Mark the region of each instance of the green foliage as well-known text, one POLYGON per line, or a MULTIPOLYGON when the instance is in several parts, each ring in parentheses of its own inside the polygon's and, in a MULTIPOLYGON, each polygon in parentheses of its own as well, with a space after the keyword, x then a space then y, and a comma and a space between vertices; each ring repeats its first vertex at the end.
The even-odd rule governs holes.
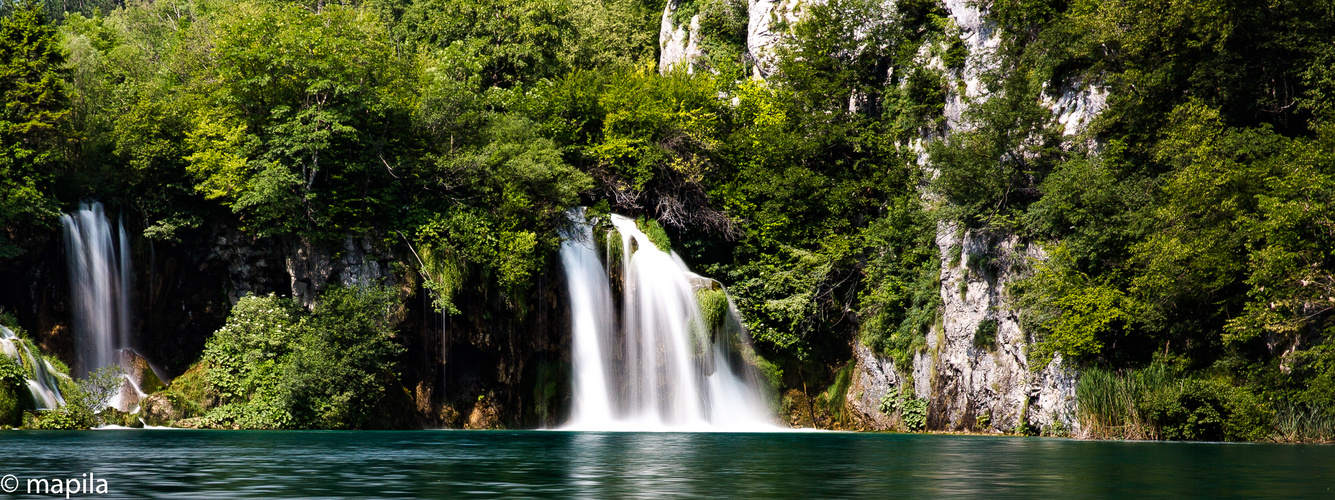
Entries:
POLYGON ((727 292, 720 288, 698 289, 695 294, 701 308, 705 325, 709 328, 712 336, 723 329, 731 312, 727 292))
POLYGON ((107 366, 96 370, 74 384, 62 386, 61 391, 66 404, 57 410, 41 412, 28 412, 24 418, 24 427, 33 429, 56 430, 78 430, 89 429, 104 423, 113 423, 117 424, 121 422, 107 422, 99 414, 106 412, 115 412, 108 405, 111 398, 120 391, 125 381, 124 374, 118 366, 107 366))
POLYGON ((850 417, 847 408, 847 392, 852 382, 855 363, 849 362, 835 372, 830 385, 816 399, 838 424, 845 424, 850 417))
POLYGON ((1114 331, 1132 318, 1135 305, 1118 288, 1095 282, 1088 276, 1075 269, 1069 253, 1062 246, 1052 250, 1049 259, 1039 264, 1035 273, 1017 286, 1024 311, 1022 321, 1036 341, 1030 348, 1028 353, 1033 367, 1039 368, 1047 365, 1056 353, 1068 359, 1080 360, 1099 355, 1104 349, 1104 340, 1114 331))
POLYGON ((1327 409, 1288 404, 1277 407, 1275 419, 1275 434, 1272 439, 1282 442, 1322 442, 1326 443, 1335 442, 1335 415, 1327 409))
POLYGON ((15 426, 21 425, 23 412, 32 409, 32 402, 26 384, 26 374, 22 366, 15 360, 6 356, 0 356, 0 425, 15 426))
MULTIPOLYGON (((564 42, 578 36, 572 23, 571 3, 548 0, 472 0, 468 1, 418 0, 399 7, 386 2, 391 9, 398 10, 394 38, 403 40, 410 47, 425 50, 446 50, 475 61, 483 86, 514 87, 520 83, 563 74, 570 67, 562 55, 575 56, 577 51, 568 52, 564 42)), ((588 36, 612 50, 634 47, 633 37, 623 26, 607 25, 613 21, 588 11, 598 7, 590 4, 576 4, 581 7, 579 19, 591 24, 588 36)))
MULTIPOLYGON (((64 142, 71 136, 68 124, 70 101, 68 90, 64 83, 66 55, 59 44, 56 30, 49 25, 38 0, 22 0, 13 7, 13 11, 0 18, 0 225, 7 227, 51 224, 58 214, 56 200, 51 192, 56 170, 61 167, 64 142)), ((21 251, 5 237, 0 240, 0 257, 10 257, 21 251)))
POLYGON ((925 213, 917 207, 917 200, 907 197, 897 200, 887 216, 873 223, 867 232, 868 251, 873 256, 867 264, 865 281, 867 285, 860 298, 864 322, 861 328, 862 341, 892 356, 898 367, 908 368, 912 362, 912 356, 926 346, 926 333, 933 325, 939 313, 940 295, 939 271, 940 261, 935 251, 933 227, 925 213))
POLYGON ((269 235, 299 230, 316 234, 366 231, 372 222, 389 215, 389 193, 382 187, 393 174, 388 162, 402 145, 399 133, 406 131, 404 61, 393 53, 384 26, 353 8, 333 4, 314 12, 297 5, 240 3, 220 17, 214 55, 218 60, 207 97, 210 106, 196 113, 189 139, 192 148, 187 169, 200 181, 196 188, 209 198, 218 198, 247 220, 256 234, 269 235))
POLYGON ((1082 374, 1076 388, 1078 404, 1077 415, 1086 434, 1097 438, 1158 439, 1158 429, 1152 413, 1155 403, 1169 399, 1166 394, 1174 393, 1179 383, 1165 365, 1157 363, 1143 369, 1120 374, 1097 368, 1086 369, 1082 374))
POLYGON ((211 391, 217 393, 221 404, 206 415, 210 425, 265 429, 286 428, 359 428, 367 424, 376 404, 393 378, 394 359, 403 349, 394 342, 394 327, 398 307, 395 293, 386 289, 357 289, 333 288, 322 294, 314 310, 307 314, 287 298, 246 296, 235 306, 226 325, 208 341, 203 358, 211 391))
POLYGON ((1269 437, 1276 416, 1269 405, 1247 389, 1233 386, 1220 379, 1183 379, 1164 364, 1157 362, 1143 369, 1118 374, 1094 367, 1083 373, 1077 387, 1079 416, 1085 435, 1098 438, 1229 441, 1259 441, 1269 437))
POLYGON ((0 361, 0 386, 8 387, 16 390, 22 388, 26 389, 26 384, 27 372, 19 361, 5 355, 0 361))
POLYGON ((215 393, 217 389, 210 383, 208 366, 201 362, 197 362, 184 373, 172 380, 170 385, 161 394, 182 419, 192 418, 204 416, 208 408, 212 406, 215 393))
POLYGON ((888 392, 879 400, 878 409, 882 414, 891 415, 898 409, 898 395, 893 392, 888 392))
POLYGON ((998 324, 995 319, 987 319, 980 322, 975 330, 973 338, 973 344, 977 347, 988 349, 992 349, 996 346, 998 324))
POLYGON ((927 148, 933 164, 941 172, 932 182, 932 188, 948 202, 938 208, 943 218, 958 221, 969 227, 992 225, 1006 227, 1031 203, 1039 197, 1039 183, 1064 155, 1060 148, 1060 136, 1056 131, 1051 113, 1034 98, 1038 84, 1029 80, 1027 73, 1015 71, 997 76, 988 83, 989 89, 998 95, 970 107, 966 119, 974 126, 972 130, 955 134, 944 140, 930 143, 927 148))
POLYGON ((567 41, 562 58, 573 68, 617 68, 646 66, 656 63, 656 51, 662 11, 658 4, 636 0, 572 0, 569 15, 577 34, 573 41, 567 41))
POLYGON ((399 306, 394 291, 389 289, 358 290, 338 288, 323 293, 312 314, 302 322, 306 333, 297 339, 283 374, 282 405, 291 413, 295 427, 344 429, 362 427, 368 423, 386 388, 395 382, 394 359, 404 349, 394 342, 394 325, 399 306))
POLYGON ((878 410, 887 416, 893 416, 898 412, 902 429, 909 432, 917 432, 925 430, 929 400, 916 397, 910 387, 906 385, 900 387, 898 391, 888 391, 879 401, 878 410))
POLYGON ((645 233, 653 244, 660 250, 664 252, 672 252, 672 247, 671 240, 660 224, 655 220, 642 218, 637 221, 637 225, 641 231, 645 233))
POLYGON ((905 429, 911 432, 915 432, 922 431, 926 426, 928 400, 916 398, 908 398, 903 402, 901 417, 901 421, 905 429))

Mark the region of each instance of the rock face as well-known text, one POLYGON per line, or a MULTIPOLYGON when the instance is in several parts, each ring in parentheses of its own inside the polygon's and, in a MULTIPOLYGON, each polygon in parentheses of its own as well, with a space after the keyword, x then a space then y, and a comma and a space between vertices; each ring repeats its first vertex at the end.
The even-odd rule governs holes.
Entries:
POLYGON ((675 20, 676 14, 681 6, 681 0, 672 0, 667 3, 661 20, 660 39, 660 58, 658 67, 661 73, 666 73, 675 68, 682 67, 693 73, 695 60, 701 57, 699 15, 693 15, 687 23, 682 25, 677 25, 675 20))
POLYGON ((1030 366, 1024 349, 1029 340, 1020 328, 1018 308, 1007 293, 1006 286, 1025 275, 1029 262, 1046 258, 1036 247, 1026 246, 1015 236, 961 231, 951 226, 943 225, 938 228, 937 245, 944 258, 941 276, 942 326, 927 337, 927 350, 915 359, 914 373, 917 393, 929 399, 929 428, 959 430, 976 429, 980 418, 987 422, 987 429, 1011 430, 1027 425, 1040 429, 1071 430, 1074 423, 1074 376, 1063 369, 1059 358, 1040 370, 1030 366))
POLYGON ((300 238, 290 238, 285 243, 284 264, 289 277, 292 297, 308 308, 312 308, 319 294, 332 284, 338 284, 347 287, 358 287, 380 285, 392 287, 397 284, 396 277, 390 271, 391 263, 395 261, 394 254, 386 249, 375 249, 369 238, 347 236, 337 254, 331 249, 300 238))
POLYGON ((125 347, 118 352, 118 363, 127 378, 142 391, 148 393, 154 393, 166 387, 166 383, 146 359, 133 350, 125 347))
POLYGON ((888 395, 894 398, 907 382, 898 372, 893 361, 876 355, 866 346, 859 343, 854 349, 856 367, 849 390, 846 394, 846 403, 860 422, 861 426, 873 430, 882 430, 897 429, 901 427, 897 414, 892 413, 888 414, 880 411, 880 402, 888 395))
POLYGON ((800 19, 801 11, 804 5, 811 5, 824 0, 748 0, 748 11, 747 50, 755 64, 753 74, 757 78, 767 77, 775 71, 777 62, 775 58, 774 49, 781 35, 778 29, 780 24, 795 22, 800 19))
POLYGON ((1053 111, 1058 123, 1062 126, 1063 134, 1067 136, 1076 136, 1083 132, 1094 118, 1107 107, 1107 89, 1097 85, 1084 85, 1080 82, 1074 82, 1061 87, 1061 95, 1054 99, 1045 94, 1043 104, 1053 111))
POLYGON ((878 409, 882 396, 900 391, 904 384, 912 383, 909 392, 929 401, 927 428, 933 430, 996 432, 1040 431, 1061 435, 1076 432, 1075 385, 1077 374, 1062 364, 1060 356, 1041 368, 1031 366, 1024 350, 1029 340, 1020 327, 1018 308, 1006 292, 1007 285, 1026 275, 1028 263, 1046 257, 1035 247, 1025 245, 1014 236, 962 231, 946 224, 938 228, 937 245, 943 257, 941 276, 942 321, 928 333, 926 349, 915 356, 907 378, 899 373, 892 361, 876 355, 863 345, 856 348, 855 387, 849 391, 849 404, 867 427, 875 429, 897 429, 898 421, 878 409))
POLYGON ((964 66, 957 75, 958 81, 964 84, 962 93, 956 90, 957 86, 950 86, 945 107, 946 126, 948 130, 958 130, 967 127, 965 113, 970 104, 986 97, 986 90, 983 86, 982 77, 985 72, 995 67, 995 52, 1000 43, 999 34, 975 0, 943 0, 952 20, 959 29, 960 38, 964 41, 969 53, 964 66))
MULTIPOLYGON (((880 412, 880 398, 911 383, 910 392, 929 401, 927 429, 961 431, 1041 431, 1056 434, 1077 433, 1075 389, 1078 374, 1063 364, 1059 356, 1043 367, 1031 366, 1025 350, 1031 340, 1020 327, 1018 306, 1007 292, 1008 285, 1027 275, 1031 262, 1046 258, 1042 251, 1010 234, 968 231, 943 223, 937 229, 936 243, 941 256, 941 321, 928 332, 926 349, 915 356, 911 367, 899 367, 862 346, 855 348, 856 374, 847 401, 866 427, 877 429, 898 428, 895 417, 880 412)), ((995 52, 1000 43, 999 34, 977 2, 969 0, 943 0, 969 52, 964 67, 947 75, 955 82, 948 86, 945 134, 970 130, 968 108, 990 97, 981 76, 996 67, 995 52)), ((1106 105, 1106 89, 1074 81, 1060 89, 1056 96, 1044 95, 1043 100, 1067 136, 1078 136, 1106 105)), ((932 169, 927 155, 921 155, 925 168, 932 169)))

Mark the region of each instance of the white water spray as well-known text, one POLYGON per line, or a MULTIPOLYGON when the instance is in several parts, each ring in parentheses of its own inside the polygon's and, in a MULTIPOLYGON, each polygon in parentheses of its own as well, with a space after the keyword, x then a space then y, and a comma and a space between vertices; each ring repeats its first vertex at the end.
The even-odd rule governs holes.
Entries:
POLYGON ((605 269, 599 260, 591 229, 578 212, 576 228, 562 244, 561 255, 570 294, 574 373, 574 396, 570 428, 584 430, 640 430, 659 431, 694 430, 760 431, 777 429, 754 378, 739 373, 746 368, 730 362, 727 338, 710 335, 692 281, 707 281, 690 272, 676 254, 660 251, 632 220, 616 215, 610 216, 622 242, 622 328, 615 329, 614 304, 605 269))
POLYGON ((77 211, 62 217, 71 286, 71 299, 73 311, 77 374, 85 375, 97 369, 117 363, 117 353, 120 348, 128 347, 130 326, 130 301, 129 297, 131 274, 128 237, 122 220, 114 239, 111 225, 100 202, 82 203, 77 211))

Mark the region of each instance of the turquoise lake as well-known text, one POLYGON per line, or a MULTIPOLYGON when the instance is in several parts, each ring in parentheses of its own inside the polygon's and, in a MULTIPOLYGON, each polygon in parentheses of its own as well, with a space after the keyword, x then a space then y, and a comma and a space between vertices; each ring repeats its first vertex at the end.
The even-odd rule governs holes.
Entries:
POLYGON ((152 430, 90 432, 0 432, 1 475, 15 475, 19 491, 1 498, 22 497, 27 478, 68 479, 90 473, 107 481, 108 494, 70 496, 109 498, 329 498, 580 497, 609 498, 718 497, 859 498, 964 496, 969 497, 1335 497, 1335 446, 1301 445, 1131 442, 1096 442, 1042 438, 813 432, 757 434, 705 433, 602 433, 543 431, 274 432, 152 430))

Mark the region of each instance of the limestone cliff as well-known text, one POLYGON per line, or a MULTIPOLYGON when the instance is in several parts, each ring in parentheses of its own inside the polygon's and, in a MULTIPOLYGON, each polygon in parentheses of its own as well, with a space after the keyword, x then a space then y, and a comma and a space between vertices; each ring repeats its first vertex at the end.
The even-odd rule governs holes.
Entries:
POLYGON ((686 23, 678 24, 676 19, 683 3, 679 0, 669 0, 666 4, 661 21, 659 70, 665 73, 679 67, 684 68, 688 71, 693 71, 694 63, 702 54, 700 46, 700 20, 698 14, 692 15, 686 23))
MULTIPOLYGON (((900 423, 880 410, 882 398, 910 383, 909 393, 928 400, 927 429, 939 430, 1018 431, 1036 430, 1060 433, 1075 431, 1075 385, 1078 375, 1058 357, 1044 367, 1031 366, 1025 350, 1031 340, 1020 327, 1018 306, 1008 292, 1008 285, 1025 276, 1034 261, 1045 257, 1038 247, 1009 234, 966 230, 944 223, 939 225, 935 242, 942 259, 940 320, 927 336, 927 347, 915 356, 911 366, 901 367, 860 345, 854 347, 856 371, 846 397, 861 427, 876 429, 898 428, 900 423)), ((995 54, 1000 43, 999 32, 988 19, 986 8, 971 0, 943 0, 955 29, 970 54, 961 68, 947 70, 923 51, 923 65, 945 70, 947 91, 944 130, 925 131, 924 142, 970 128, 968 108, 990 97, 982 76, 995 67, 995 54)), ((782 24, 800 19, 804 3, 800 0, 751 0, 749 12, 748 48, 756 76, 765 77, 774 72, 774 49, 782 24)), ((1096 85, 1074 82, 1044 94, 1043 104, 1053 111, 1055 122, 1073 141, 1105 106, 1106 92, 1096 85)), ((932 170, 926 154, 921 155, 924 169, 932 170)))

